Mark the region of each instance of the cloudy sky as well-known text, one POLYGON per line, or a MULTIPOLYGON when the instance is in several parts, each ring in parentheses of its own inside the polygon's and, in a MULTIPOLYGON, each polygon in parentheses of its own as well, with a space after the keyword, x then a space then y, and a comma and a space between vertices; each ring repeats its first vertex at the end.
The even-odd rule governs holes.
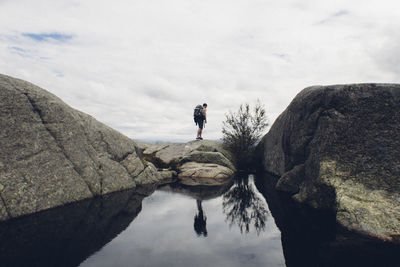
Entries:
POLYGON ((0 0, 0 73, 27 80, 57 95, 71 106, 91 115, 100 121, 135 139, 188 141, 194 139, 196 129, 192 119, 193 107, 207 101, 209 120, 203 136, 209 139, 221 139, 221 128, 225 112, 237 109, 242 102, 254 103, 258 98, 264 104, 271 122, 281 113, 300 90, 311 85, 370 82, 400 82, 400 2, 396 0, 272 0, 112 0, 0 0))

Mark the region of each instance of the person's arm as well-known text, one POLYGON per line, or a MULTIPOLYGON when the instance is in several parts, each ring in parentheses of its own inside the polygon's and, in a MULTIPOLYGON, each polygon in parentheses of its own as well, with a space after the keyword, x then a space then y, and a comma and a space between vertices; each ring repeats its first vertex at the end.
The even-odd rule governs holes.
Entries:
POLYGON ((203 108, 204 120, 205 123, 207 123, 207 109, 205 108, 203 108))

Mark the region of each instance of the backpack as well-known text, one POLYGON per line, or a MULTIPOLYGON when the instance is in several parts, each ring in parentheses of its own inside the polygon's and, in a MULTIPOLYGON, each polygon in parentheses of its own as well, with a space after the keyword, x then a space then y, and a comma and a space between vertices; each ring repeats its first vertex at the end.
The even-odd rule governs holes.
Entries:
POLYGON ((196 122, 200 120, 204 119, 203 108, 201 105, 197 105, 194 110, 194 121, 196 122))

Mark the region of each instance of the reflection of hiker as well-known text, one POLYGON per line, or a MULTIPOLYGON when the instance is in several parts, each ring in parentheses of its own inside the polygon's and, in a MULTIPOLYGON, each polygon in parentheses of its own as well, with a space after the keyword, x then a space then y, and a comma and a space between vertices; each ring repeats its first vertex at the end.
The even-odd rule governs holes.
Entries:
POLYGON ((204 215, 201 204, 201 200, 197 200, 198 214, 195 215, 194 220, 194 229, 198 236, 200 236, 203 234, 206 238, 207 234, 206 223, 207 218, 204 215))
POLYGON ((194 111, 194 120, 196 125, 198 125, 197 137, 196 140, 202 140, 202 132, 203 128, 207 122, 207 104, 205 103, 201 106, 202 105, 197 105, 194 111))

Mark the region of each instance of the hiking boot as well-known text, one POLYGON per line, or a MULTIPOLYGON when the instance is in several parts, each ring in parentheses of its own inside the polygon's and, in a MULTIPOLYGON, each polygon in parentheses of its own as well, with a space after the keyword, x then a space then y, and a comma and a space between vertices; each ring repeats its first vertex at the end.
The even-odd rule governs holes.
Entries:
POLYGON ((199 137, 199 140, 203 140, 203 138, 201 137, 199 137))

